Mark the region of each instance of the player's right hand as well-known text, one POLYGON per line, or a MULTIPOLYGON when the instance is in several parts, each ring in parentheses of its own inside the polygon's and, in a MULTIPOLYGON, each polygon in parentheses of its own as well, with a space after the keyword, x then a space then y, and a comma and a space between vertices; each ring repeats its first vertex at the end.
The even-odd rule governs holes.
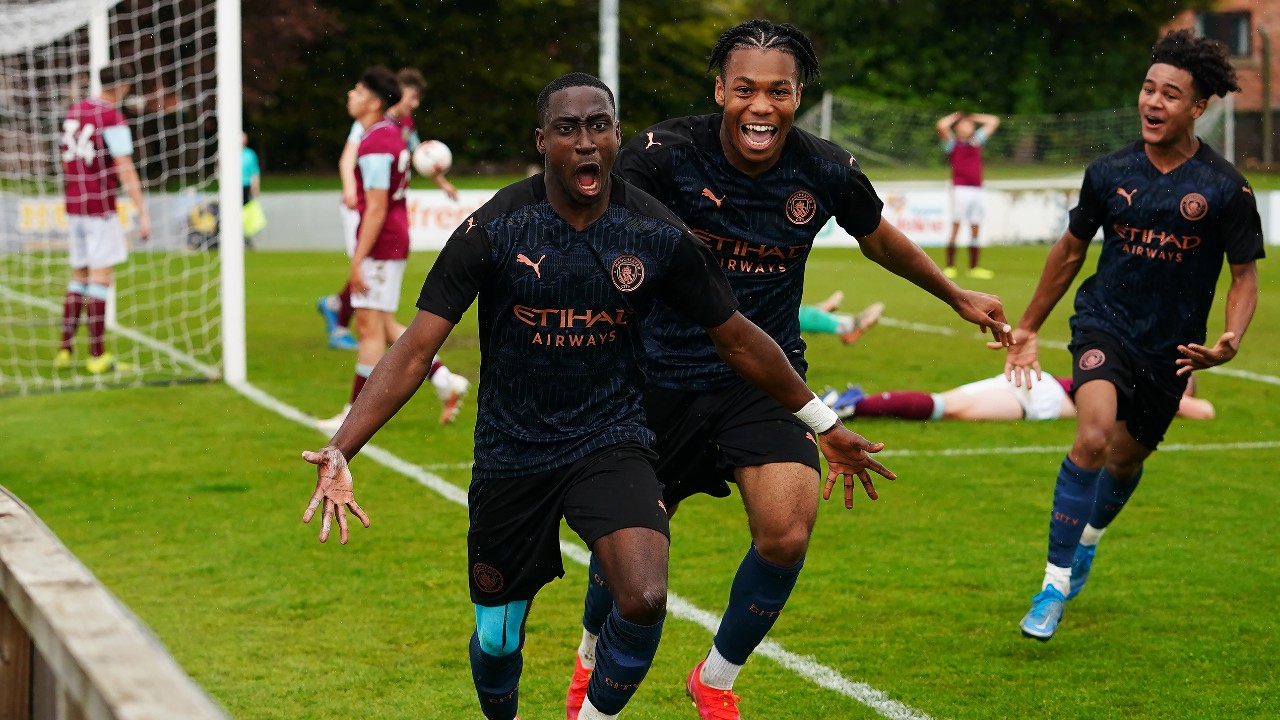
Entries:
POLYGON ((828 471, 822 499, 829 500, 837 478, 844 477, 845 508, 852 509, 854 492, 853 483, 854 476, 858 477, 866 493, 871 500, 876 500, 878 496, 868 470, 891 480, 896 479, 897 475, 867 453, 876 453, 884 448, 884 444, 870 441, 846 428, 841 422, 821 435, 820 450, 828 462, 828 471))
POLYGON ((350 189, 344 189, 342 195, 342 202, 345 207, 354 210, 358 209, 358 201, 357 194, 354 188, 350 189))
POLYGON ((369 517, 354 500, 353 481, 344 456, 339 449, 330 445, 315 452, 305 450, 302 454, 303 459, 317 466, 318 482, 303 516, 303 523, 309 523, 322 502, 324 506, 319 540, 322 544, 328 539, 336 509, 340 533, 340 542, 345 545, 348 541, 348 524, 346 512, 348 507, 367 529, 370 525, 369 517))
POLYGON ((349 283, 352 294, 363 294, 367 293, 369 289, 363 278, 360 263, 356 261, 352 261, 351 270, 349 277, 349 283))
POLYGON ((1041 367, 1038 361, 1037 333, 1023 328, 1015 328, 1011 334, 1011 344, 1007 346, 997 342, 987 342, 988 348, 996 350, 1007 349, 1004 371, 1005 378, 1017 387, 1032 388, 1033 376, 1037 381, 1042 379, 1041 367))
POLYGON ((152 230, 149 214, 144 211, 139 214, 138 221, 138 231, 139 239, 144 242, 150 238, 152 230))

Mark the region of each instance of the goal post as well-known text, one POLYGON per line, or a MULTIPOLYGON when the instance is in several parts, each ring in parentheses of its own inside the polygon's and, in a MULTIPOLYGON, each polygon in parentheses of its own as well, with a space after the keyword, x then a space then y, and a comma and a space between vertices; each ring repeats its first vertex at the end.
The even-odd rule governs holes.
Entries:
POLYGON ((240 0, 31 0, 0 13, 0 396, 84 388, 245 379, 244 298, 240 162, 241 137, 240 0), (69 107, 99 93, 97 69, 107 65, 120 66, 133 78, 133 90, 120 106, 131 130, 135 163, 153 230, 145 243, 137 232, 138 210, 123 192, 118 195, 117 212, 129 246, 129 260, 114 268, 107 314, 106 348, 117 360, 107 371, 89 372, 86 315, 78 314, 71 363, 58 358, 71 271, 68 260, 68 224, 63 201, 62 124, 69 107))

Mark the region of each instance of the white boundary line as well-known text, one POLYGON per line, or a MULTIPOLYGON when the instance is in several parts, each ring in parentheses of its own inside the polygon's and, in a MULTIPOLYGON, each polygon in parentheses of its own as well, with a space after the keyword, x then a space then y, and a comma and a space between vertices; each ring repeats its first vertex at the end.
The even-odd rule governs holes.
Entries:
MULTIPOLYGON (((775 641, 766 639, 755 652, 771 659, 783 667, 821 687, 855 700, 889 720, 933 720, 929 715, 889 698, 886 694, 864 683, 852 681, 813 658, 788 651, 775 641)), ((421 467, 373 445, 366 445, 361 451, 362 456, 413 479, 448 500, 464 507, 468 504, 466 491, 421 467)), ((316 419, 289 405, 250 384, 228 382, 229 386, 251 401, 288 419, 314 429, 316 419)), ((717 631, 719 617, 688 602, 670 590, 667 597, 667 609, 670 615, 697 624, 713 634, 717 631)), ((560 544, 563 555, 585 567, 589 558, 588 550, 561 539, 560 544)), ((451 465, 434 467, 458 467, 451 465)))
MULTIPOLYGON (((948 327, 901 320, 882 316, 877 323, 888 326, 911 331, 946 336, 956 336, 962 334, 958 330, 948 327)), ((1223 366, 1217 366, 1204 371, 1269 384, 1280 385, 1280 377, 1223 366)), ((1041 347, 1063 350, 1067 350, 1068 344, 1060 341, 1039 339, 1037 344, 1041 347)), ((989 339, 989 336, 975 331, 971 336, 978 339, 989 339)))
MULTIPOLYGON (((116 325, 110 331, 128 338, 138 344, 146 346, 172 358, 179 363, 186 365, 207 378, 214 379, 221 377, 221 370, 154 338, 128 327, 116 325)), ((50 301, 20 292, 4 285, 0 285, 0 295, 31 306, 43 309, 50 313, 59 314, 62 310, 61 306, 50 301)))

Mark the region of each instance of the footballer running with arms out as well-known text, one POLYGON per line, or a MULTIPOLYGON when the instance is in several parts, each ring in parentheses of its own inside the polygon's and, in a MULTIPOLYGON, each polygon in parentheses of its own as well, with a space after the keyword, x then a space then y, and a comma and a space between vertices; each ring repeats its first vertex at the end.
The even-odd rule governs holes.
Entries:
POLYGON ((708 248, 667 207, 611 174, 621 138, 612 92, 594 76, 575 72, 552 81, 539 95, 536 146, 545 156, 545 172, 504 188, 456 229, 426 278, 414 321, 375 369, 344 423, 324 449, 303 456, 318 467, 317 485, 303 519, 309 522, 323 501, 322 543, 336 514, 342 542, 347 542, 347 507, 368 527, 368 517, 355 502, 347 463, 420 387, 441 344, 477 297, 481 361, 468 534, 470 592, 478 621, 469 646, 473 677, 482 713, 492 720, 516 717, 524 635, 532 600, 543 585, 564 574, 557 532, 562 516, 589 547, 613 582, 616 601, 602 624, 593 675, 581 711, 583 719, 616 717, 636 690, 654 659, 665 615, 669 526, 653 464, 653 434, 644 424, 641 319, 660 302, 703 330, 729 366, 804 421, 811 448, 819 441, 830 466, 828 487, 843 475, 847 503, 852 503, 854 476, 874 498, 870 471, 892 479, 893 473, 867 454, 883 448, 847 430, 804 384, 776 342, 736 310, 738 302, 708 248))
MULTIPOLYGON (((997 297, 961 289, 915 244, 880 215, 883 204, 849 152, 793 126, 804 83, 818 75, 818 64, 808 37, 792 26, 755 19, 722 33, 711 54, 709 68, 718 70, 713 92, 724 113, 668 120, 651 127, 628 142, 618 157, 619 175, 670 207, 709 247, 733 288, 744 315, 777 341, 799 374, 807 370, 798 320, 806 259, 819 232, 832 216, 858 240, 864 255, 949 304, 963 319, 993 331, 997 341, 1006 342, 1009 330, 997 297)), ((647 382, 644 412, 657 435, 658 469, 668 513, 691 494, 730 495, 726 481, 735 482, 743 499, 752 541, 730 588, 728 602, 709 655, 688 674, 687 689, 703 718, 736 718, 738 698, 731 690, 738 672, 778 618, 800 572, 817 513, 820 462, 808 428, 780 404, 737 378, 699 329, 660 304, 645 321, 647 382)), ((581 642, 566 700, 566 717, 573 719, 591 675, 595 639, 610 607, 611 575, 593 560, 589 573, 581 642)))
POLYGON ((1074 443, 1058 469, 1049 527, 1048 558, 1043 582, 1020 626, 1025 636, 1047 641, 1054 635, 1068 600, 1081 591, 1091 571, 1098 539, 1128 501, 1142 477, 1143 464, 1164 437, 1193 371, 1221 365, 1235 357, 1258 302, 1257 260, 1264 256, 1262 230, 1254 196, 1248 182, 1230 163, 1194 135, 1194 124, 1211 98, 1240 90, 1223 45, 1182 30, 1168 33, 1156 43, 1138 97, 1141 139, 1132 145, 1098 159, 1089 165, 1066 231, 1049 252, 1039 283, 1014 333, 1005 362, 1005 375, 1024 386, 1041 377, 1037 353, 1037 332, 1080 271, 1093 236, 1102 229, 1101 251, 1094 274, 1078 288, 1070 324, 1077 425, 1074 443), (1225 304, 1225 329, 1212 346, 1205 346, 1208 317, 1225 258, 1231 277, 1225 304))

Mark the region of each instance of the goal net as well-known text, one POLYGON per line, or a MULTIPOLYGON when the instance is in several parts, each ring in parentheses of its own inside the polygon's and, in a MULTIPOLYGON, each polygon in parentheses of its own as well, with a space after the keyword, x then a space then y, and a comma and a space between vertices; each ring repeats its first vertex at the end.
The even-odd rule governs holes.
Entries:
MULTIPOLYGON (((984 147, 983 156, 987 162, 1023 165, 1042 169, 1046 177, 1081 173, 1091 160, 1138 140, 1139 118, 1136 102, 1128 106, 1109 110, 1053 115, 1017 115, 1001 118, 1001 126, 984 147)), ((819 104, 802 115, 797 124, 846 148, 865 166, 940 167, 946 164, 935 131, 936 120, 951 110, 926 109, 843 97, 827 93, 819 104)), ((1233 114, 1230 101, 1215 99, 1197 123, 1196 134, 1229 159, 1233 159, 1233 114)))
POLYGON ((217 207, 217 91, 215 2, 194 0, 29 0, 1 2, 0 20, 0 395, 94 387, 184 382, 218 378, 222 359, 217 207), (121 106, 131 129, 135 162, 152 225, 151 237, 143 243, 138 235, 137 208, 119 191, 117 210, 129 247, 129 260, 115 268, 112 294, 107 303, 105 348, 116 358, 116 367, 94 374, 85 367, 89 354, 85 314, 80 314, 72 363, 56 362, 63 323, 64 298, 71 275, 68 259, 68 226, 63 193, 63 121, 70 106, 97 93, 97 69, 107 64, 127 69, 133 76, 133 91, 121 106))

